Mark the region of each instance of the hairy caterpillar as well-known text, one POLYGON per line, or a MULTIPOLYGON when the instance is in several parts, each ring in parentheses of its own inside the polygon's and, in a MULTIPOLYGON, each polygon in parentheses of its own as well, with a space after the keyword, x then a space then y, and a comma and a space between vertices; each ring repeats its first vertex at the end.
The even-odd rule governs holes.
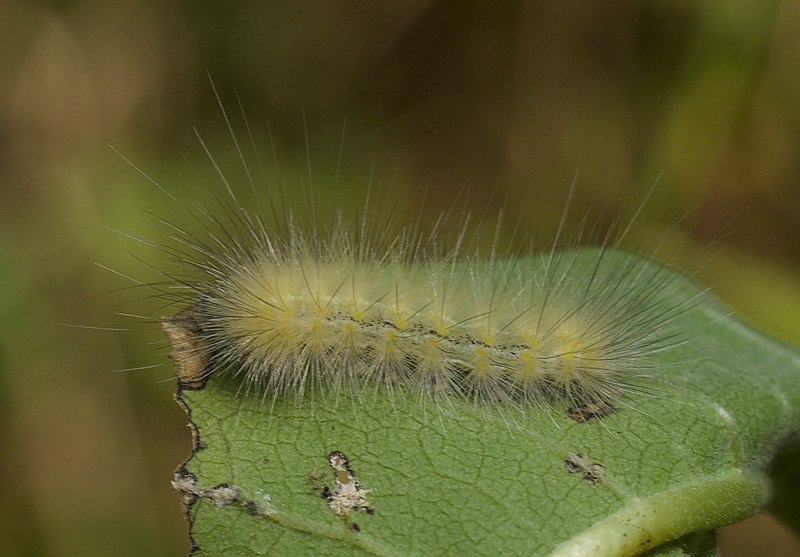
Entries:
POLYGON ((235 369, 247 387, 279 396, 348 385, 384 385, 493 401, 562 400, 574 405, 616 399, 629 387, 641 386, 650 365, 648 355, 675 345, 677 336, 669 326, 676 313, 652 302, 669 285, 675 274, 643 266, 640 259, 601 249, 578 257, 582 252, 553 253, 540 257, 480 259, 480 254, 451 252, 442 257, 427 254, 414 236, 394 238, 387 249, 353 237, 355 229, 339 219, 326 237, 312 236, 290 225, 288 236, 281 236, 244 212, 243 224, 252 225, 248 245, 232 235, 228 243, 192 245, 209 258, 200 267, 198 278, 183 282, 193 298, 188 308, 167 323, 166 331, 174 331, 177 323, 195 336, 188 354, 199 357, 185 375, 214 373, 223 369, 235 369))
POLYGON ((696 299, 673 295, 681 289, 680 274, 620 250, 618 242, 605 241, 601 248, 557 251, 566 209, 552 250, 502 248, 500 224, 488 235, 485 226, 467 226, 468 217, 453 226, 453 217, 443 216, 431 231, 375 219, 366 211, 351 220, 334 207, 325 218, 311 196, 309 225, 289 202, 278 202, 269 190, 272 210, 253 213, 244 208, 202 140, 202 145, 225 185, 226 197, 216 215, 206 205, 190 213, 200 224, 200 233, 166 221, 176 243, 164 248, 179 270, 168 274, 169 287, 159 286, 159 293, 179 310, 161 323, 171 343, 176 372, 185 387, 200 387, 210 375, 228 373, 241 382, 239 389, 267 399, 333 393, 341 389, 406 389, 436 396, 453 396, 476 401, 518 404, 560 403, 574 408, 592 404, 609 405, 629 391, 653 391, 656 372, 652 357, 687 340, 672 324, 696 299))

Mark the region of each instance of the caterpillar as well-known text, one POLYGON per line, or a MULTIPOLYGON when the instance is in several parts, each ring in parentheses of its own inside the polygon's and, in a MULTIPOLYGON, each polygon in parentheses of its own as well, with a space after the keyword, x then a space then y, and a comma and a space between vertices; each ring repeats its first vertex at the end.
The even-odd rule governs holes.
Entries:
MULTIPOLYGON (((221 374, 239 381, 239 393, 254 393, 265 400, 334 394, 345 388, 355 391, 404 389, 439 398, 450 397, 501 404, 564 404, 582 417, 581 408, 610 408, 628 392, 653 392, 664 367, 663 358, 656 364, 654 357, 687 341, 687 333, 674 325, 682 313, 698 302, 696 294, 682 296, 687 284, 681 273, 621 250, 620 244, 642 209, 642 205, 616 241, 606 238, 592 249, 560 249, 574 183, 552 247, 539 251, 528 241, 521 250, 506 235, 502 215, 470 227, 468 215, 458 220, 446 212, 427 233, 418 224, 376 219, 367 200, 355 218, 347 218, 343 209, 321 210, 313 187, 307 190, 306 214, 271 190, 258 191, 221 101, 220 107, 260 210, 254 213, 243 206, 228 179, 198 133, 198 139, 225 188, 216 210, 202 204, 185 208, 198 231, 166 218, 158 218, 171 231, 173 243, 160 245, 175 271, 158 270, 167 280, 156 285, 156 294, 177 309, 160 323, 169 340, 175 369, 183 388, 201 388, 209 377, 221 374)), ((133 164, 174 202, 176 198, 133 164)))
POLYGON ((464 227, 449 246, 437 229, 425 235, 410 227, 366 226, 336 213, 328 226, 302 226, 290 208, 279 227, 237 205, 228 205, 225 223, 204 210, 205 237, 174 228, 179 247, 169 252, 186 270, 170 278, 180 291, 169 295, 182 309, 161 323, 170 340, 177 373, 186 386, 200 387, 210 375, 228 373, 241 381, 241 390, 275 398, 334 393, 342 389, 408 389, 439 397, 454 396, 479 402, 522 404, 562 403, 572 406, 613 403, 627 391, 653 389, 654 355, 683 343, 685 335, 672 326, 677 316, 696 300, 669 294, 680 287, 680 274, 611 246, 589 249, 501 255, 497 240, 485 256, 477 242, 467 242, 464 227))

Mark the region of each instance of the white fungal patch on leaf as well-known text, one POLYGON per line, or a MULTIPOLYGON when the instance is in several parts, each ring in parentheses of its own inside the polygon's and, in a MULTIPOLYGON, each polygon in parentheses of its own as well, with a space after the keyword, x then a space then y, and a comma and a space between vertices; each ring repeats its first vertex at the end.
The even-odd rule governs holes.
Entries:
POLYGON ((605 475, 605 468, 602 464, 593 461, 584 454, 577 454, 573 453, 568 455, 564 462, 565 470, 570 474, 582 474, 583 480, 589 485, 594 486, 601 482, 605 475))
POLYGON ((177 471, 172 482, 172 487, 183 495, 183 499, 185 507, 191 507, 197 499, 207 499, 216 507, 221 509, 235 504, 241 506, 251 515, 271 516, 276 512, 271 503, 270 495, 260 494, 258 500, 252 500, 244 497, 238 487, 225 483, 206 489, 199 486, 194 476, 184 472, 177 471))
POLYGON ((334 474, 335 485, 334 489, 324 488, 323 495, 328 501, 329 506, 339 517, 346 518, 356 511, 362 510, 372 515, 376 509, 366 500, 370 490, 364 489, 350 467, 348 459, 343 453, 337 451, 331 453, 328 458, 334 474))

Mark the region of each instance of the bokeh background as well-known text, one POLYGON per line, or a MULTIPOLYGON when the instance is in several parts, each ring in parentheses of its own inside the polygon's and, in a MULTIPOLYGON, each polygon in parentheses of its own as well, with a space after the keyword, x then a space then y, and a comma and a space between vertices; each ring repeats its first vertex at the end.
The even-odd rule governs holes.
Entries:
MULTIPOLYGON (((170 216, 166 196, 111 149, 109 144, 177 196, 204 196, 221 186, 196 137, 195 127, 237 188, 247 181, 208 78, 213 77, 252 169, 289 189, 314 181, 320 190, 335 182, 346 197, 359 198, 370 178, 410 207, 424 196, 432 214, 469 189, 468 202, 479 208, 504 199, 513 216, 548 227, 560 216, 568 187, 579 168, 576 210, 602 205, 601 220, 627 213, 657 181, 645 223, 670 241, 664 254, 705 253, 696 275, 741 315, 791 342, 800 342, 800 3, 793 0, 704 0, 544 2, 392 0, 229 2, 0 0, 0 485, 0 555, 184 555, 188 546, 178 499, 169 486, 172 469, 189 454, 190 441, 185 417, 172 400, 173 381, 158 331, 104 331, 70 326, 133 328, 118 312, 153 316, 164 310, 120 275, 145 278, 160 261, 130 236, 167 241, 146 211, 170 216)), ((800 544, 763 516, 724 531, 723 555, 800 555, 800 544)))

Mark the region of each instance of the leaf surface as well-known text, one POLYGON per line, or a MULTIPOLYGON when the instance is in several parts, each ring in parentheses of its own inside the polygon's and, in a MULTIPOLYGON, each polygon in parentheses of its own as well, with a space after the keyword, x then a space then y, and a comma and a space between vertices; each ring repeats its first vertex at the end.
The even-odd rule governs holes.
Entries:
MULTIPOLYGON (((193 543, 199 555, 552 555, 556 556, 653 555, 716 555, 713 529, 749 516, 772 501, 790 523, 798 508, 785 488, 773 499, 770 472, 785 486, 797 481, 797 471, 769 468, 776 455, 796 452, 800 418, 800 357, 796 350, 764 336, 735 319, 688 279, 677 276, 659 297, 644 300, 669 311, 687 301, 674 323, 688 335, 685 343, 651 356, 657 365, 650 388, 624 394, 612 413, 582 422, 571 417, 562 404, 515 406, 430 397, 402 390, 306 394, 301 401, 239 394, 238 383, 229 376, 216 375, 200 390, 179 389, 178 397, 189 414, 195 436, 195 454, 177 471, 175 484, 187 504, 193 543), (333 505, 336 491, 351 495, 352 509, 333 505), (350 474, 331 466, 333 454, 342 454, 350 474)), ((590 249, 575 258, 574 270, 590 272, 598 254, 590 249)), ((640 263, 658 273, 676 273, 650 262, 640 263)), ((620 252, 612 257, 637 258, 620 252)))

